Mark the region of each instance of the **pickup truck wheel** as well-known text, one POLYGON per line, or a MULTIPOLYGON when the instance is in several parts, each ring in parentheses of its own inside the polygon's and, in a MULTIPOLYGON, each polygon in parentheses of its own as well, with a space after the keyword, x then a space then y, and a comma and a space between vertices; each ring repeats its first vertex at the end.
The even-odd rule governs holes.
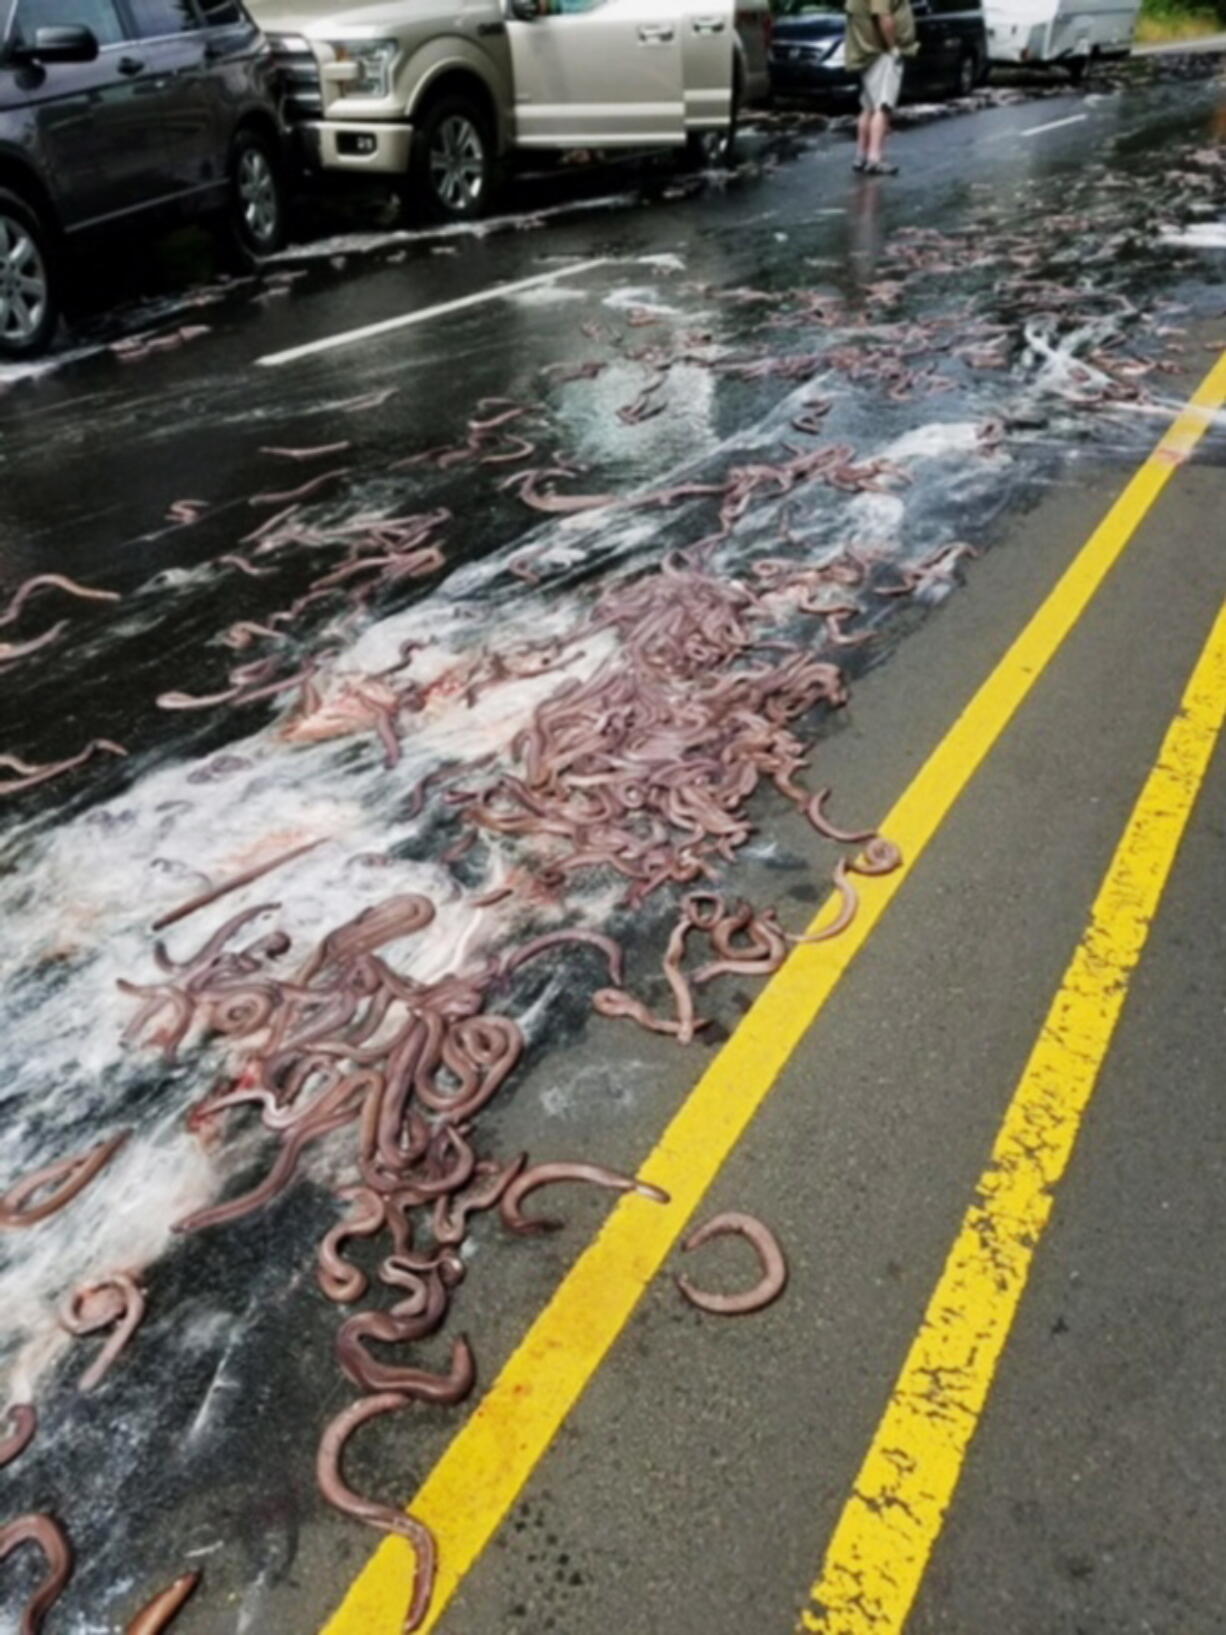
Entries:
POLYGON ((699 171, 707 169, 730 168, 735 164, 737 139, 739 133, 741 96, 739 85, 735 88, 729 123, 721 130, 688 133, 683 163, 687 171, 699 171))
POLYGON ((426 110, 415 133, 409 180, 411 200, 435 219, 464 220, 478 218, 486 209, 494 189, 495 167, 493 143, 484 115, 476 104, 462 97, 444 97, 426 110))
POLYGON ((230 156, 227 231, 234 259, 247 268, 253 267, 283 247, 286 239, 286 198, 280 154, 272 138, 255 129, 243 129, 236 135, 230 156))
POLYGON ((0 357, 12 360, 32 358, 46 349, 58 324, 61 310, 51 232, 35 211, 14 193, 0 188, 0 357))

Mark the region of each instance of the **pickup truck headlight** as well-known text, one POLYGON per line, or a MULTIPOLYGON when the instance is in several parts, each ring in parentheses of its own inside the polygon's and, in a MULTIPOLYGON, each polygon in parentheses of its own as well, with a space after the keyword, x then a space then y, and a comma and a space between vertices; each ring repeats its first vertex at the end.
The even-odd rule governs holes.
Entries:
POLYGON ((356 76, 344 83, 344 94, 349 96, 376 98, 386 98, 391 93, 391 70, 399 48, 395 40, 345 40, 329 42, 337 63, 351 64, 356 71, 356 76))

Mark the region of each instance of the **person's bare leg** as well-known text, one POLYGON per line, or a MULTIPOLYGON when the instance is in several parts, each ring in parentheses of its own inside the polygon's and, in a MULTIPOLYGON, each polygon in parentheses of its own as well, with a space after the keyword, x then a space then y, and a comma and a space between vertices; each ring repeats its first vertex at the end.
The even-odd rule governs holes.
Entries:
POLYGON ((867 109, 862 111, 859 117, 857 129, 857 163, 868 162, 871 156, 871 128, 873 116, 867 109))
POLYGON ((883 108, 875 111, 868 118, 867 145, 867 158, 871 166, 882 161, 886 139, 889 132, 889 111, 883 108))

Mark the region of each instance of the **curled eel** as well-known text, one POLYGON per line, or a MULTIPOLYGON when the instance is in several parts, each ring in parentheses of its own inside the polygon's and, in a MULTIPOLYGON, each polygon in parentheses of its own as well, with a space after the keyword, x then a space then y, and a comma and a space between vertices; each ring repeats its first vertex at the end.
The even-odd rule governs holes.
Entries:
POLYGON ((66 576, 55 573, 44 573, 25 580, 11 598, 4 612, 0 616, 0 628, 15 621, 26 601, 41 587, 56 588, 81 599, 102 602, 118 602, 121 598, 119 593, 84 586, 66 576))
POLYGON ((624 990, 617 988, 605 988, 597 991, 593 996, 593 1008, 602 1016, 612 1019, 631 1019, 648 1031, 675 1036, 680 1033, 680 1023, 663 1019, 654 1015, 645 1004, 624 990))
POLYGON ((558 1220, 532 1218, 523 1215, 521 1205, 528 1195, 543 1186, 561 1182, 584 1181, 621 1193, 632 1191, 659 1203, 669 1203, 669 1196, 660 1189, 597 1164, 586 1162, 552 1162, 532 1166, 518 1175, 503 1194, 499 1206, 502 1223, 511 1231, 522 1234, 535 1234, 560 1229, 564 1223, 558 1220))
POLYGON ((761 1276, 751 1288, 738 1294, 713 1294, 697 1289, 683 1273, 676 1276, 677 1286, 688 1301, 702 1310, 719 1315, 737 1315, 753 1313, 764 1308, 778 1298, 786 1285, 788 1274, 786 1260, 776 1237, 761 1220, 739 1212, 731 1211, 717 1214, 690 1234, 681 1245, 683 1253, 693 1252, 717 1236, 732 1234, 744 1237, 755 1249, 761 1263, 761 1276))
POLYGON ((901 849, 893 841, 878 835, 869 840, 860 856, 847 864, 851 871, 864 876, 878 876, 893 872, 901 866, 903 859, 901 849))
POLYGON ((834 869, 833 880, 842 900, 840 908, 834 919, 819 931, 810 934, 790 937, 790 941, 798 945, 820 943, 840 935, 852 923, 858 910, 859 897, 855 888, 847 878, 848 864, 841 858, 834 869))
POLYGON ((770 975, 784 963, 787 950, 786 938, 770 917, 756 914, 746 904, 743 909, 728 917, 713 933, 713 942, 722 957, 700 968, 692 978, 697 987, 723 974, 746 976, 770 975), (741 949, 731 942, 731 937, 738 932, 744 932, 749 938, 749 946, 741 949))
POLYGON ((682 968, 686 942, 692 923, 685 913, 672 930, 663 962, 663 971, 675 1001, 678 1019, 677 1042, 684 1045, 692 1042, 697 1024, 693 992, 682 968))
POLYGON ((45 1513, 31 1513, 19 1517, 0 1529, 0 1562, 23 1544, 34 1543, 41 1549, 48 1563, 48 1571, 42 1583, 26 1603, 19 1627, 19 1635, 39 1635, 46 1614, 64 1590, 73 1570, 72 1549, 62 1528, 55 1518, 45 1513))
POLYGON ((387 1216, 386 1202, 372 1188, 355 1186, 342 1194, 353 1203, 349 1214, 326 1234, 320 1246, 317 1275, 320 1288, 327 1298, 339 1304, 348 1304, 361 1298, 368 1286, 368 1278, 362 1270, 347 1263, 342 1254, 343 1245, 352 1237, 373 1237, 384 1228, 387 1216))
POLYGON ((408 1292, 390 1311, 367 1311, 348 1318, 338 1331, 335 1348, 337 1361, 348 1378, 366 1391, 395 1389, 402 1395, 418 1395, 427 1400, 447 1401, 449 1390, 455 1389, 459 1400, 463 1375, 462 1360, 453 1355, 450 1383, 415 1369, 386 1368, 370 1357, 365 1347, 372 1340, 388 1344, 406 1344, 435 1333, 448 1313, 450 1280, 442 1271, 423 1273, 416 1271, 417 1257, 388 1257, 380 1267, 381 1280, 408 1292))
POLYGON ((847 844, 856 844, 872 841, 876 836, 876 831, 847 831, 839 829, 826 818, 824 808, 832 792, 830 787, 819 789, 805 804, 805 813, 810 823, 819 833, 837 842, 847 844))
POLYGON ((181 1576, 165 1589, 160 1592, 141 1609, 126 1627, 125 1635, 162 1635, 199 1584, 201 1576, 200 1571, 191 1571, 181 1576))
POLYGON ((0 664, 6 664, 28 656, 55 642, 68 627, 69 621, 61 620, 38 636, 27 641, 18 643, 0 642, 0 664))
POLYGON ((98 1385, 127 1343, 145 1315, 146 1303, 143 1291, 130 1274, 121 1271, 93 1284, 83 1285, 70 1295, 60 1318, 62 1326, 75 1336, 86 1337, 114 1325, 114 1331, 97 1358, 80 1378, 79 1389, 88 1393, 98 1385))
POLYGON ((469 1395, 476 1381, 475 1359, 467 1337, 462 1335, 453 1340, 449 1368, 446 1374, 415 1368, 380 1364, 365 1351, 359 1336, 351 1334, 343 1347, 338 1343, 338 1355, 343 1371, 360 1388, 368 1392, 393 1391, 406 1397, 440 1406, 454 1405, 469 1395))
POLYGON ((344 1481, 341 1466, 344 1449, 349 1437, 368 1420, 406 1406, 410 1399, 398 1392, 384 1392, 360 1399, 338 1414, 326 1428, 318 1449, 316 1465, 317 1482, 324 1498, 342 1512, 380 1531, 395 1534, 407 1540, 416 1553, 416 1567, 404 1626, 405 1635, 420 1627, 430 1603, 436 1571, 437 1551, 433 1533, 422 1523, 406 1513, 364 1498, 351 1490, 344 1481))
POLYGON ((504 1192, 527 1162, 527 1154, 521 1153, 504 1165, 481 1163, 476 1168, 485 1178, 466 1192, 450 1198, 440 1198, 435 1202, 432 1223, 433 1234, 436 1242, 442 1247, 455 1247, 462 1243, 467 1235, 469 1215, 492 1207, 499 1202, 504 1192))
POLYGON ((607 959, 611 981, 619 986, 623 977, 623 951, 617 942, 605 934, 577 929, 551 932, 536 937, 508 956, 503 965, 503 974, 506 978, 523 965, 551 948, 571 943, 587 944, 603 953, 607 959))
POLYGON ((99 751, 126 758, 128 751, 123 746, 105 738, 91 741, 81 752, 62 761, 43 764, 27 763, 18 756, 7 754, 0 755, 0 765, 18 774, 18 777, 0 782, 0 795, 15 794, 37 786, 83 765, 99 751))
POLYGON ((11 1405, 7 1410, 4 1417, 13 1427, 12 1431, 0 1441, 0 1469, 15 1461, 30 1443, 37 1429, 37 1412, 31 1404, 20 1403, 11 1405))
POLYGON ((335 1085, 317 1097, 309 1111, 286 1131, 280 1149, 263 1181, 251 1190, 219 1204, 202 1209, 175 1222, 171 1229, 177 1234, 190 1233, 239 1220, 265 1206, 284 1191, 296 1174, 303 1148, 310 1142, 328 1135, 354 1120, 363 1104, 380 1085, 379 1074, 357 1071, 340 1078, 335 1085))
POLYGON ((126 1142, 131 1131, 125 1131, 100 1143, 86 1153, 48 1165, 17 1182, 0 1198, 0 1227, 25 1227, 46 1219, 67 1204, 85 1188, 126 1142), (30 1202, 47 1189, 51 1189, 41 1201, 30 1202))
POLYGON ((400 894, 365 910, 354 919, 328 935, 310 957, 295 979, 301 985, 309 984, 322 968, 331 963, 343 965, 361 956, 374 952, 383 945, 422 930, 435 918, 435 908, 430 900, 417 894, 400 894))

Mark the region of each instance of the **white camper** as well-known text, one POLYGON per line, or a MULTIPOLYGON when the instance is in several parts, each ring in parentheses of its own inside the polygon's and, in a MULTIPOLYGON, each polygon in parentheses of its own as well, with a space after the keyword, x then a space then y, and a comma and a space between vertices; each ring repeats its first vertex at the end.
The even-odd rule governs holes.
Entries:
POLYGON ((1062 65, 1079 79, 1091 60, 1129 55, 1141 0, 984 0, 989 60, 1004 64, 1062 65))

